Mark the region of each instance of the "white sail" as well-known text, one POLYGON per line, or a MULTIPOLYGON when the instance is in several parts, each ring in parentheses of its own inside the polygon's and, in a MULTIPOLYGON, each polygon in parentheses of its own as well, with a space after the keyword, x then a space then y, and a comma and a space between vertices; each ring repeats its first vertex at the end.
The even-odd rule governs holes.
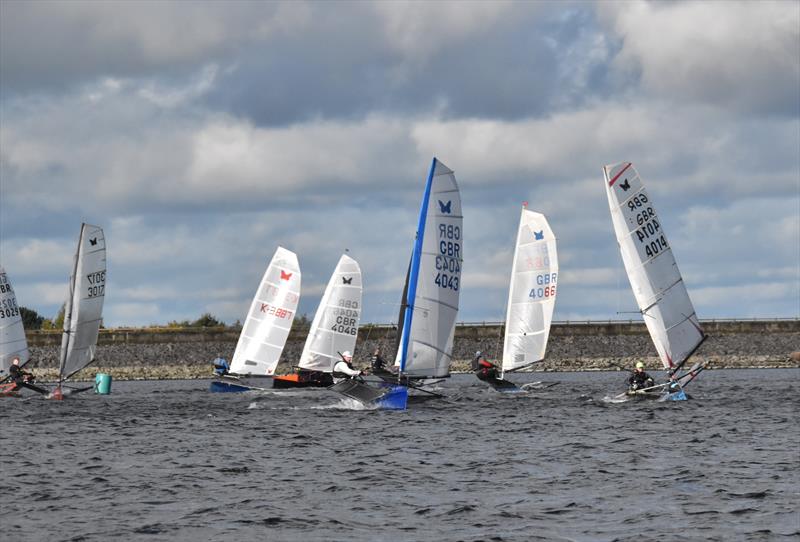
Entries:
POLYGON ((606 189, 614 228, 624 264, 635 298, 664 367, 670 369, 682 365, 704 339, 704 335, 659 219, 639 176, 631 163, 624 162, 604 167, 606 189))
POLYGON ((97 340, 102 317, 106 280, 106 243, 103 231, 100 227, 82 223, 77 252, 74 261, 73 273, 70 278, 70 290, 65 309, 60 368, 60 380, 64 380, 85 367, 94 360, 97 340))
POLYGON ((21 366, 28 362, 30 357, 20 312, 15 293, 4 269, 0 265, 0 381, 8 376, 8 371, 14 358, 18 356, 21 366))
POLYGON ((311 325, 298 366, 305 369, 331 373, 335 363, 341 359, 339 353, 347 351, 353 352, 356 343, 362 302, 362 281, 360 267, 355 260, 346 255, 342 255, 330 279, 311 325))
POLYGON ((558 263, 555 237, 544 215, 522 208, 512 268, 506 319, 502 371, 513 371, 540 361, 544 358, 555 303, 558 273, 558 263))
POLYGON ((407 294, 404 300, 405 308, 396 363, 400 368, 401 373, 413 377, 443 377, 448 375, 451 361, 454 331, 459 304, 463 250, 463 222, 459 189, 453 171, 434 158, 429 174, 421 209, 416 239, 407 281, 407 294))
POLYGON ((273 375, 281 355, 297 310, 300 295, 301 275, 296 254, 279 246, 263 276, 260 286, 253 299, 233 356, 230 372, 235 374, 264 376, 273 375))

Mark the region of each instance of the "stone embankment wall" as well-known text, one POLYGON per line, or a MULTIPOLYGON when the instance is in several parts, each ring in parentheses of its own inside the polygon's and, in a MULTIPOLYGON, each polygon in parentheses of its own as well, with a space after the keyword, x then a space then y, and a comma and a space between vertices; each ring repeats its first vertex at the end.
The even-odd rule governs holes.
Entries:
MULTIPOLYGON (((210 361, 218 355, 231 359, 238 339, 239 328, 160 329, 101 329, 95 363, 80 376, 91 378, 98 371, 110 372, 115 378, 188 378, 207 377, 211 374, 210 361)), ((536 371, 611 370, 630 367, 636 360, 643 360, 649 369, 661 368, 656 352, 644 324, 624 322, 555 323, 552 327, 545 361, 535 366, 536 371)), ((757 320, 753 321, 709 321, 701 323, 709 338, 696 353, 696 359, 708 361, 712 368, 772 367, 796 367, 800 365, 790 354, 800 351, 800 320, 757 320)), ((495 359, 502 354, 503 325, 485 324, 460 324, 455 331, 453 372, 469 370, 470 361, 477 350, 484 352, 488 359, 495 359)), ((61 336, 59 332, 32 331, 27 333, 32 355, 31 367, 45 379, 57 372, 61 336)), ((380 348, 385 359, 392 360, 395 352, 396 330, 390 326, 367 326, 360 328, 355 355, 355 365, 367 366, 373 350, 380 348)), ((286 372, 299 359, 308 329, 297 329, 290 334, 278 372, 286 372)))

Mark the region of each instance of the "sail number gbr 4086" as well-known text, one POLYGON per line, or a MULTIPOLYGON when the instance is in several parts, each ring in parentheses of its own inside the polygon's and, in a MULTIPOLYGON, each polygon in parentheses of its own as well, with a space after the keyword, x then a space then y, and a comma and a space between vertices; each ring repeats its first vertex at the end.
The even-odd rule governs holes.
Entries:
POLYGON ((438 253, 435 258, 435 264, 437 272, 435 280, 435 284, 444 289, 449 289, 454 291, 458 291, 461 271, 460 267, 461 249, 460 245, 461 235, 461 228, 457 226, 444 224, 440 224, 438 234, 438 253))
MULTIPOLYGON (((650 259, 669 248, 666 238, 663 233, 653 208, 646 205, 649 201, 648 197, 644 192, 640 192, 639 194, 628 200, 626 205, 629 215, 634 215, 637 228, 633 231, 639 244, 643 247, 645 255, 650 259)), ((629 216, 629 222, 633 224, 633 218, 629 216)))

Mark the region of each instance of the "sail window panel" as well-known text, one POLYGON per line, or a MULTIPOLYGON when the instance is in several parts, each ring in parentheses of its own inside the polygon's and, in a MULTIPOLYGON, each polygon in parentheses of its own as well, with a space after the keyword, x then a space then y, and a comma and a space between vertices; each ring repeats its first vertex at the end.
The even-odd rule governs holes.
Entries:
POLYGON ((669 344, 672 350, 672 358, 674 363, 679 363, 686 359, 695 348, 703 340, 703 334, 700 328, 696 316, 679 324, 668 330, 669 344))
POLYGON ((317 370, 327 372, 331 372, 334 364, 341 359, 340 353, 347 351, 353 351, 355 343, 355 336, 336 333, 330 330, 319 329, 309 344, 307 354, 305 351, 300 367, 312 370, 317 370))
POLYGON ((649 262, 637 273, 637 278, 640 278, 633 287, 634 293, 642 309, 648 307, 659 300, 664 294, 668 290, 675 285, 681 280, 681 276, 671 251, 649 262))
POLYGON ((236 373, 243 374, 269 375, 273 373, 276 365, 281 354, 283 348, 270 344, 266 344, 250 343, 238 363, 241 367, 236 369, 236 373))
POLYGON ((512 335, 508 337, 506 349, 504 350, 503 369, 508 371, 534 363, 542 360, 546 349, 547 337, 545 333, 531 333, 522 335, 512 335), (505 351, 508 351, 508 356, 505 355, 505 351))
POLYGON ((524 304, 512 304, 508 313, 508 319, 506 324, 510 332, 517 334, 518 333, 540 332, 545 328, 546 322, 545 311, 542 303, 526 303, 524 304))
POLYGON ((405 374, 412 377, 417 376, 431 377, 432 376, 445 376, 448 374, 449 358, 442 353, 427 344, 416 341, 411 342, 409 356, 406 362, 405 374))
POLYGON ((667 330, 694 314, 694 310, 683 283, 679 283, 672 288, 661 297, 656 305, 649 308, 644 314, 645 319, 652 317, 659 319, 667 330))

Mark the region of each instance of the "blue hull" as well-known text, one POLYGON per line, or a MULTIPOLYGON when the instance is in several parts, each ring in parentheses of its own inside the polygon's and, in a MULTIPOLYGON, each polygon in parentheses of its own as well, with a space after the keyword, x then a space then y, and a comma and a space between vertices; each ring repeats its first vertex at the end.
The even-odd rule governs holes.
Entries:
POLYGON ((391 390, 375 402, 380 410, 405 410, 407 406, 408 394, 408 388, 404 386, 392 386, 391 390))
POLYGON ((689 400, 684 390, 679 390, 679 391, 667 394, 663 401, 684 401, 689 400))
POLYGON ((252 389, 246 386, 224 381, 215 380, 211 382, 209 389, 210 392, 220 393, 243 392, 251 390, 252 389))

